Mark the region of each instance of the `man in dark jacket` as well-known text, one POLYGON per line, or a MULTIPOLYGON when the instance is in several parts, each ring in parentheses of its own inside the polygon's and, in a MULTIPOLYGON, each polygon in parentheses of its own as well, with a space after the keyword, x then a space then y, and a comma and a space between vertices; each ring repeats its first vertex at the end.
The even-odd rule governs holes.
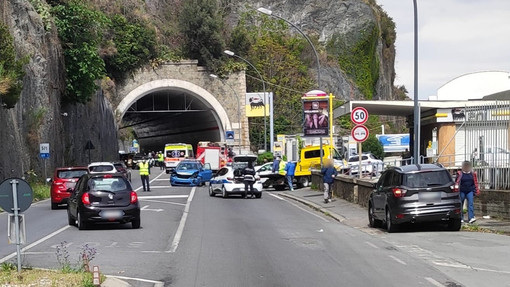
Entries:
POLYGON ((244 197, 248 196, 247 195, 248 189, 250 190, 250 194, 252 199, 255 195, 254 194, 254 187, 256 171, 255 170, 252 162, 248 162, 248 165, 242 170, 243 180, 245 186, 244 197))
POLYGON ((326 166, 321 169, 321 174, 323 175, 324 195, 324 202, 327 203, 331 201, 332 186, 334 182, 334 178, 336 177, 338 173, 334 166, 333 160, 328 160, 326 164, 326 166))
POLYGON ((273 162, 272 168, 272 172, 275 173, 279 171, 279 166, 281 159, 281 158, 282 157, 279 156, 275 157, 275 158, 273 162))

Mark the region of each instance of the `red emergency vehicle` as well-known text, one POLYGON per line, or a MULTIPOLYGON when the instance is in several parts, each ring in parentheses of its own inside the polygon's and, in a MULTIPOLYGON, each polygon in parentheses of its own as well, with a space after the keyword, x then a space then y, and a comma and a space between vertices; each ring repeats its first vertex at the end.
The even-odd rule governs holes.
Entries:
POLYGON ((227 164, 228 150, 226 144, 215 142, 202 141, 198 143, 197 150, 197 159, 203 163, 203 164, 208 163, 211 165, 211 170, 218 170, 223 167, 227 164))

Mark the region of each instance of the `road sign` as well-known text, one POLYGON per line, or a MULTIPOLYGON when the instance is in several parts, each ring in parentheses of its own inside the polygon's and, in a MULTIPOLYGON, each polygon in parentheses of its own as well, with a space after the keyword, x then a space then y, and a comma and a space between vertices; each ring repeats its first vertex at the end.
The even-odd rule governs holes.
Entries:
POLYGON ((226 131, 226 139, 229 140, 233 140, 234 138, 234 131, 226 131))
POLYGON ((351 120, 354 124, 358 125, 362 125, 367 122, 369 116, 368 112, 365 108, 361 107, 357 107, 351 111, 351 120))
POLYGON ((91 140, 88 140, 86 144, 84 149, 87 150, 91 150, 95 149, 95 147, 92 142, 91 140))
POLYGON ((46 159, 50 157, 50 147, 49 143, 41 143, 40 146, 40 157, 44 159, 46 159))
POLYGON ((354 127, 351 132, 351 135, 356 142, 363 142, 367 139, 369 135, 369 131, 367 127, 363 125, 358 125, 354 127))
POLYGON ((3 181, 0 185, 0 207, 9 213, 14 213, 14 200, 12 188, 12 182, 17 182, 17 195, 19 212, 23 212, 29 208, 32 202, 32 197, 33 193, 31 188, 29 184, 25 181, 21 179, 15 178, 11 178, 3 181))

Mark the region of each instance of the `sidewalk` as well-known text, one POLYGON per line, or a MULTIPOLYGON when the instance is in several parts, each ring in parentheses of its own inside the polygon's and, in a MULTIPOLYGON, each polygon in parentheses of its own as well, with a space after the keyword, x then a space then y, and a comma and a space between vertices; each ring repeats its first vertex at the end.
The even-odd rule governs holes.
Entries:
MULTIPOLYGON (((293 192, 287 190, 278 194, 285 197, 302 203, 320 212, 329 216, 342 223, 355 228, 368 228, 368 216, 366 208, 339 198, 334 198, 332 202, 326 204, 323 200, 323 193, 319 191, 308 188, 303 188, 292 191, 293 192)), ((495 218, 483 218, 481 214, 477 219, 476 223, 469 225, 465 224, 463 229, 469 231, 492 232, 510 235, 510 221, 494 219, 495 218)))

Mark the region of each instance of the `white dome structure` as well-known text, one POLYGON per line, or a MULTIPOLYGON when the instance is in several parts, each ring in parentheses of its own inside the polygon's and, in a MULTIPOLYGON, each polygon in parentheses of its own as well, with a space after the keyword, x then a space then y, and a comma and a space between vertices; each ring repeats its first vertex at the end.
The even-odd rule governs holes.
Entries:
POLYGON ((444 101, 472 100, 481 99, 486 96, 510 90, 510 73, 502 71, 485 71, 483 72, 478 72, 466 74, 458 77, 448 82, 439 88, 437 92, 437 97, 432 98, 435 100, 444 101))

